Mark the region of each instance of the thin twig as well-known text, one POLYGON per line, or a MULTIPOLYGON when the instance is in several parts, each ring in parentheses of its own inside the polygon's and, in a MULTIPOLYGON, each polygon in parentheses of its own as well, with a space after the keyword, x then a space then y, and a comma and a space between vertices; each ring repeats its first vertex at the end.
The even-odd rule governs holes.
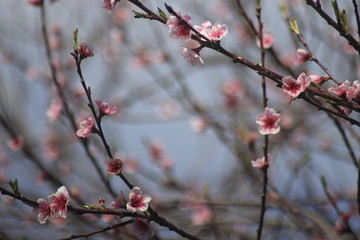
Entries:
POLYGON ((342 84, 338 81, 336 79, 329 71, 316 57, 313 52, 310 48, 305 40, 303 39, 301 33, 297 34, 296 35, 298 39, 306 49, 307 51, 310 55, 310 60, 314 61, 330 78, 331 79, 338 85, 342 84))
POLYGON ((133 222, 133 220, 129 220, 115 224, 99 229, 95 231, 79 234, 74 234, 69 237, 60 239, 58 240, 69 240, 79 238, 87 238, 93 235, 105 232, 116 228, 125 226, 133 222))
MULTIPOLYGON (((268 165, 269 161, 268 157, 269 139, 269 135, 264 135, 264 143, 263 152, 265 160, 265 164, 263 169, 263 187, 261 197, 261 208, 260 212, 259 223, 257 231, 257 240, 261 240, 262 232, 264 226, 264 222, 266 207, 267 188, 268 178, 268 165)), ((261 64, 261 66, 265 67, 265 50, 263 44, 263 24, 261 18, 261 0, 257 0, 256 9, 256 16, 258 20, 258 27, 259 29, 257 37, 260 42, 261 64)), ((261 78, 262 93, 263 103, 264 110, 267 106, 267 101, 266 80, 264 75, 262 75, 261 78)))
MULTIPOLYGON (((42 33, 46 49, 47 60, 50 68, 51 74, 51 78, 56 88, 57 92, 65 111, 65 115, 68 119, 74 132, 76 133, 77 127, 74 116, 69 107, 65 96, 61 86, 58 80, 55 66, 53 62, 53 58, 50 46, 46 23, 46 18, 45 1, 41 1, 41 25, 42 33)), ((103 174, 101 169, 99 165, 89 149, 89 145, 86 139, 80 139, 80 141, 85 150, 85 151, 101 180, 110 194, 114 197, 117 196, 111 187, 110 183, 103 174)))

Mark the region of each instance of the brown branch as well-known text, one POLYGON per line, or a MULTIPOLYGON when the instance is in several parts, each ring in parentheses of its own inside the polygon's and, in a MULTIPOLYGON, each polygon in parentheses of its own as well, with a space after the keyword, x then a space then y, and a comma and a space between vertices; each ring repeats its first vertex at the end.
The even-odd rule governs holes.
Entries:
POLYGON ((127 220, 129 221, 120 222, 120 223, 108 226, 95 231, 79 234, 74 234, 69 237, 60 239, 58 240, 69 240, 79 238, 87 238, 93 235, 104 232, 111 230, 116 228, 125 226, 133 222, 133 220, 127 220))
POLYGON ((346 39, 351 46, 353 46, 360 54, 360 44, 352 35, 345 31, 343 27, 334 20, 323 10, 321 6, 320 1, 315 2, 312 0, 306 0, 306 3, 314 9, 325 21, 337 31, 340 35, 346 39))

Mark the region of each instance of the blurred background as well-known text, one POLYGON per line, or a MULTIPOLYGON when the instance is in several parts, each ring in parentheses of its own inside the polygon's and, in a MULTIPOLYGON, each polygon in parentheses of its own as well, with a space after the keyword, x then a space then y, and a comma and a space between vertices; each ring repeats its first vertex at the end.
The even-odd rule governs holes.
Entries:
MULTIPOLYGON (((85 94, 76 71, 76 66, 70 54, 73 49, 73 29, 79 28, 79 40, 88 42, 96 55, 82 62, 82 71, 94 99, 100 99, 117 107, 117 114, 103 118, 102 122, 106 138, 113 153, 124 161, 123 173, 130 181, 152 197, 151 204, 155 210, 178 226, 204 239, 255 239, 258 222, 262 185, 262 171, 251 166, 251 161, 263 156, 264 139, 259 133, 255 118, 262 110, 261 79, 256 73, 209 49, 203 49, 200 53, 205 63, 204 67, 190 64, 182 57, 181 42, 169 37, 168 27, 160 23, 144 19, 134 19, 132 10, 142 12, 137 7, 123 0, 110 12, 103 9, 101 0, 60 0, 52 2, 45 0, 46 22, 56 75, 77 125, 91 115, 85 94), (161 159, 153 155, 156 150, 161 152, 161 159)), ((75 206, 82 202, 97 205, 99 198, 104 198, 108 207, 115 197, 108 191, 90 159, 93 157, 116 195, 123 191, 126 197, 130 193, 120 178, 106 174, 107 155, 99 137, 94 134, 84 145, 79 141, 64 110, 53 82, 41 29, 41 10, 27 1, 0 1, 0 185, 9 189, 8 180, 18 179, 21 193, 31 199, 46 198, 63 184, 68 188, 75 206)), ((359 216, 356 212, 357 169, 333 120, 324 113, 300 100, 290 102, 282 90, 268 80, 269 105, 281 114, 281 132, 270 137, 269 200, 265 218, 264 239, 352 239, 353 235, 341 229, 340 219, 321 184, 321 176, 326 180, 328 190, 339 211, 350 216, 349 224, 356 235, 360 236, 359 216)), ((304 38, 316 56, 339 81, 359 79, 360 70, 357 52, 302 0, 279 1, 263 1, 262 17, 265 31, 273 40, 270 48, 266 50, 266 67, 280 74, 296 77, 302 72, 324 76, 324 72, 313 63, 296 64, 296 50, 302 46, 288 29, 287 16, 296 17, 304 38), (280 3, 286 11, 280 12, 280 3)), ((257 26, 254 1, 209 0, 203 1, 167 1, 174 9, 192 16, 192 25, 198 25, 207 20, 229 25, 229 34, 220 42, 224 48, 255 63, 260 62, 260 51, 245 15, 257 26)), ((31 208, 6 196, 0 196, 0 239, 56 239, 95 230, 113 223, 116 219, 91 216, 78 217, 70 214, 67 219, 53 219, 41 226, 31 208)), ((358 160, 360 136, 358 128, 338 119, 358 160)), ((132 232, 125 228, 94 236, 93 239, 137 239, 132 232)), ((355 17, 351 0, 340 4, 346 11, 356 37, 355 17)), ((178 235, 152 223, 160 239, 181 239, 178 235)), ((144 0, 143 4, 154 11, 159 7, 165 11, 164 1, 144 0)), ((330 1, 322 1, 324 10, 334 17, 330 1)), ((355 112, 349 116, 359 121, 359 114, 355 112)), ((323 90, 335 85, 329 82, 323 85, 323 90)))

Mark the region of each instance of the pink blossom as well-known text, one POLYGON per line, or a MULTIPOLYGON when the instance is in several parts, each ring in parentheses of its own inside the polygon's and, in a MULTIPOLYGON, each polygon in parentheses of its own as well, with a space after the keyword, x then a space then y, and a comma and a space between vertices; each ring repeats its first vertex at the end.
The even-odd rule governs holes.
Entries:
POLYGON ((340 97, 345 99, 346 98, 346 94, 350 85, 350 83, 347 79, 345 82, 343 82, 340 86, 334 87, 329 88, 328 91, 337 95, 340 97))
POLYGON ((160 159, 162 157, 163 153, 163 144, 157 141, 152 141, 150 142, 149 142, 148 146, 150 153, 151 157, 154 159, 160 159))
POLYGON ((137 171, 139 167, 138 161, 132 157, 126 157, 125 159, 123 158, 122 157, 123 161, 123 167, 124 171, 126 171, 128 173, 133 173, 137 171))
POLYGON ((65 186, 59 187, 56 193, 51 195, 48 197, 50 202, 51 214, 52 217, 59 217, 66 218, 67 214, 67 207, 69 203, 70 199, 68 191, 65 186))
POLYGON ((205 131, 208 126, 208 123, 206 119, 202 117, 200 117, 192 119, 190 123, 192 130, 196 133, 201 133, 205 131))
POLYGON ((255 168, 260 168, 260 169, 264 168, 265 165, 270 165, 271 163, 271 158, 269 154, 266 156, 268 156, 267 163, 265 161, 265 157, 259 158, 254 161, 251 161, 252 166, 255 168))
POLYGON ((99 198, 99 200, 98 201, 100 206, 104 207, 105 206, 105 202, 106 202, 104 198, 99 198))
POLYGON ((14 136, 9 140, 8 140, 7 144, 10 149, 14 151, 18 151, 19 150, 23 147, 24 141, 23 137, 21 136, 14 136))
POLYGON ((324 76, 314 75, 310 75, 309 77, 311 82, 317 85, 318 86, 322 85, 324 82, 328 80, 328 77, 324 76))
POLYGON ((112 204, 110 204, 113 209, 126 209, 126 207, 127 201, 123 192, 120 192, 120 195, 114 199, 111 203, 112 204))
MULTIPOLYGON (((264 32, 262 37, 263 39, 263 47, 264 49, 268 49, 272 47, 274 39, 274 35, 272 33, 268 32, 264 32)), ((256 43, 259 48, 261 47, 260 41, 257 37, 256 42, 256 43)))
POLYGON ((154 231, 147 220, 145 219, 139 218, 135 218, 132 220, 134 220, 129 226, 135 233, 140 239, 149 239, 154 235, 154 231))
POLYGON ((201 205, 200 207, 196 207, 195 210, 195 212, 192 218, 192 222, 196 225, 202 225, 208 223, 213 217, 213 213, 211 209, 205 205, 201 205))
POLYGON ((131 191, 129 195, 129 201, 126 205, 126 209, 131 212, 141 211, 143 212, 147 210, 148 208, 148 204, 151 200, 151 197, 145 194, 142 194, 142 192, 140 188, 138 187, 134 187, 131 191))
POLYGON ((200 50, 201 52, 202 47, 200 43, 194 40, 191 39, 185 43, 182 47, 182 54, 185 60, 192 64, 194 67, 194 65, 199 63, 203 66, 204 66, 204 62, 200 55, 200 50))
POLYGON ((49 160, 54 160, 59 157, 60 151, 60 144, 59 140, 55 134, 49 134, 45 139, 43 143, 43 147, 45 154, 46 158, 51 159, 49 160))
POLYGON ((117 175, 121 173, 123 164, 121 160, 119 159, 109 159, 106 163, 107 167, 107 171, 110 175, 111 174, 117 175))
POLYGON ((259 132, 261 135, 276 134, 280 131, 280 127, 278 124, 280 121, 280 114, 276 113, 274 109, 267 107, 266 107, 264 112, 263 113, 258 115, 256 119, 256 123, 260 125, 259 128, 259 132))
POLYGON ((43 0, 28 0, 28 4, 35 6, 41 6, 43 2, 43 0))
POLYGON ((55 122, 59 117, 62 111, 63 107, 62 102, 58 99, 57 98, 52 100, 51 104, 46 112, 47 117, 49 118, 50 122, 55 122))
POLYGON ((199 26, 195 25, 194 28, 201 34, 210 40, 216 41, 220 41, 221 39, 227 35, 228 31, 228 26, 225 24, 221 24, 217 22, 213 26, 210 21, 204 21, 201 26, 199 26))
POLYGON ((38 205, 35 209, 38 213, 38 220, 40 224, 44 224, 51 215, 51 210, 50 206, 46 200, 42 198, 41 198, 37 200, 38 205))
POLYGON ((234 109, 237 107, 238 103, 239 97, 243 92, 243 88, 239 80, 235 79, 227 82, 222 86, 222 91, 225 96, 225 103, 226 107, 230 109, 234 109))
POLYGON ((282 87, 283 91, 293 99, 297 97, 298 97, 298 95, 306 90, 309 86, 311 82, 311 78, 307 77, 305 73, 301 73, 297 79, 296 80, 290 76, 284 77, 282 80, 283 85, 282 87))
POLYGON ((171 169, 173 167, 174 163, 173 159, 169 156, 164 156, 160 159, 161 160, 157 162, 158 166, 165 170, 171 169))
POLYGON ((98 107, 101 114, 104 115, 111 115, 116 113, 116 106, 110 106, 108 103, 98 99, 95 100, 95 101, 98 107))
POLYGON ((120 0, 103 0, 103 8, 109 11, 111 11, 120 0))
MULTIPOLYGON (((191 37, 191 29, 174 15, 170 15, 166 23, 169 28, 170 37, 172 38, 184 40, 188 41, 191 37)), ((181 17, 183 21, 185 21, 188 25, 192 25, 192 20, 189 14, 185 13, 182 16, 180 12, 176 11, 177 15, 181 17)))
POLYGON ((352 101, 354 98, 355 100, 359 98, 360 90, 360 84, 359 80, 355 80, 352 84, 352 86, 348 87, 347 91, 346 92, 346 97, 348 101, 352 101))
POLYGON ((311 56, 303 49, 299 49, 301 48, 297 49, 297 64, 300 64, 305 62, 309 60, 310 60, 311 56))
POLYGON ((349 115, 352 111, 352 109, 342 106, 340 106, 340 108, 345 115, 349 115))
POLYGON ((160 118, 166 120, 176 117, 178 115, 179 115, 181 109, 178 103, 171 101, 170 101, 162 103, 158 108, 157 111, 160 118))
POLYGON ((83 41, 79 43, 78 48, 78 52, 80 56, 80 58, 81 60, 86 58, 94 56, 94 54, 92 49, 88 43, 83 41))
POLYGON ((90 118, 84 120, 81 122, 80 123, 80 128, 76 133, 76 134, 78 137, 87 138, 94 132, 95 127, 95 123, 92 117, 88 117, 90 118))

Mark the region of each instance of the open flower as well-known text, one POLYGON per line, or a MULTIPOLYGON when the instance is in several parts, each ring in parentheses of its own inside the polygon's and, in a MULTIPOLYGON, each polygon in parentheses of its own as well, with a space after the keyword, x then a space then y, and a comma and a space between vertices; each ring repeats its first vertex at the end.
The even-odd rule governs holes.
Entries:
POLYGON ((280 127, 278 124, 280 120, 280 114, 276 113, 274 109, 267 107, 266 107, 264 112, 263 113, 258 115, 256 119, 256 123, 260 125, 259 127, 259 131, 261 135, 276 134, 280 131, 280 127))
POLYGON ((37 200, 38 205, 35 210, 37 211, 38 215, 38 220, 40 224, 44 224, 51 215, 51 210, 50 206, 46 200, 42 198, 41 198, 37 200))
POLYGON ((107 171, 109 174, 113 174, 116 175, 121 173, 123 164, 121 160, 119 159, 109 159, 106 163, 107 167, 107 171))
MULTIPOLYGON (((188 41, 191 37, 191 30, 185 23, 180 20, 174 15, 170 15, 166 23, 169 28, 170 37, 172 38, 184 40, 188 41)), ((192 25, 192 20, 189 14, 185 13, 182 16, 180 12, 176 11, 177 15, 181 17, 183 21, 185 21, 188 25, 192 25)))
POLYGON ((140 188, 138 187, 134 187, 131 191, 129 195, 129 201, 126 205, 126 209, 131 212, 141 211, 143 212, 147 210, 148 208, 148 204, 151 200, 151 197, 145 194, 142 194, 142 192, 140 188))
POLYGON ((108 115, 115 114, 117 109, 116 110, 116 106, 110 106, 108 103, 98 99, 95 100, 95 101, 98 107, 101 114, 104 115, 108 115))
POLYGON ((305 73, 301 73, 297 79, 296 80, 290 76, 284 77, 282 80, 283 85, 282 87, 283 91, 293 99, 295 99, 300 94, 306 90, 309 86, 311 82, 311 78, 307 77, 305 73))
POLYGON ((201 34, 206 37, 210 40, 219 41, 228 34, 228 26, 225 24, 221 24, 217 22, 213 25, 212 25, 210 21, 204 21, 201 26, 194 25, 196 26, 193 27, 201 34))
POLYGON ((67 214, 67 207, 69 203, 70 199, 69 194, 65 186, 63 186, 59 188, 55 194, 52 194, 48 197, 50 202, 51 214, 52 217, 59 217, 66 218, 67 214))
POLYGON ((88 117, 90 118, 84 120, 81 122, 80 123, 80 128, 76 133, 76 134, 78 137, 87 138, 94 132, 95 127, 95 123, 93 118, 92 117, 88 117))

